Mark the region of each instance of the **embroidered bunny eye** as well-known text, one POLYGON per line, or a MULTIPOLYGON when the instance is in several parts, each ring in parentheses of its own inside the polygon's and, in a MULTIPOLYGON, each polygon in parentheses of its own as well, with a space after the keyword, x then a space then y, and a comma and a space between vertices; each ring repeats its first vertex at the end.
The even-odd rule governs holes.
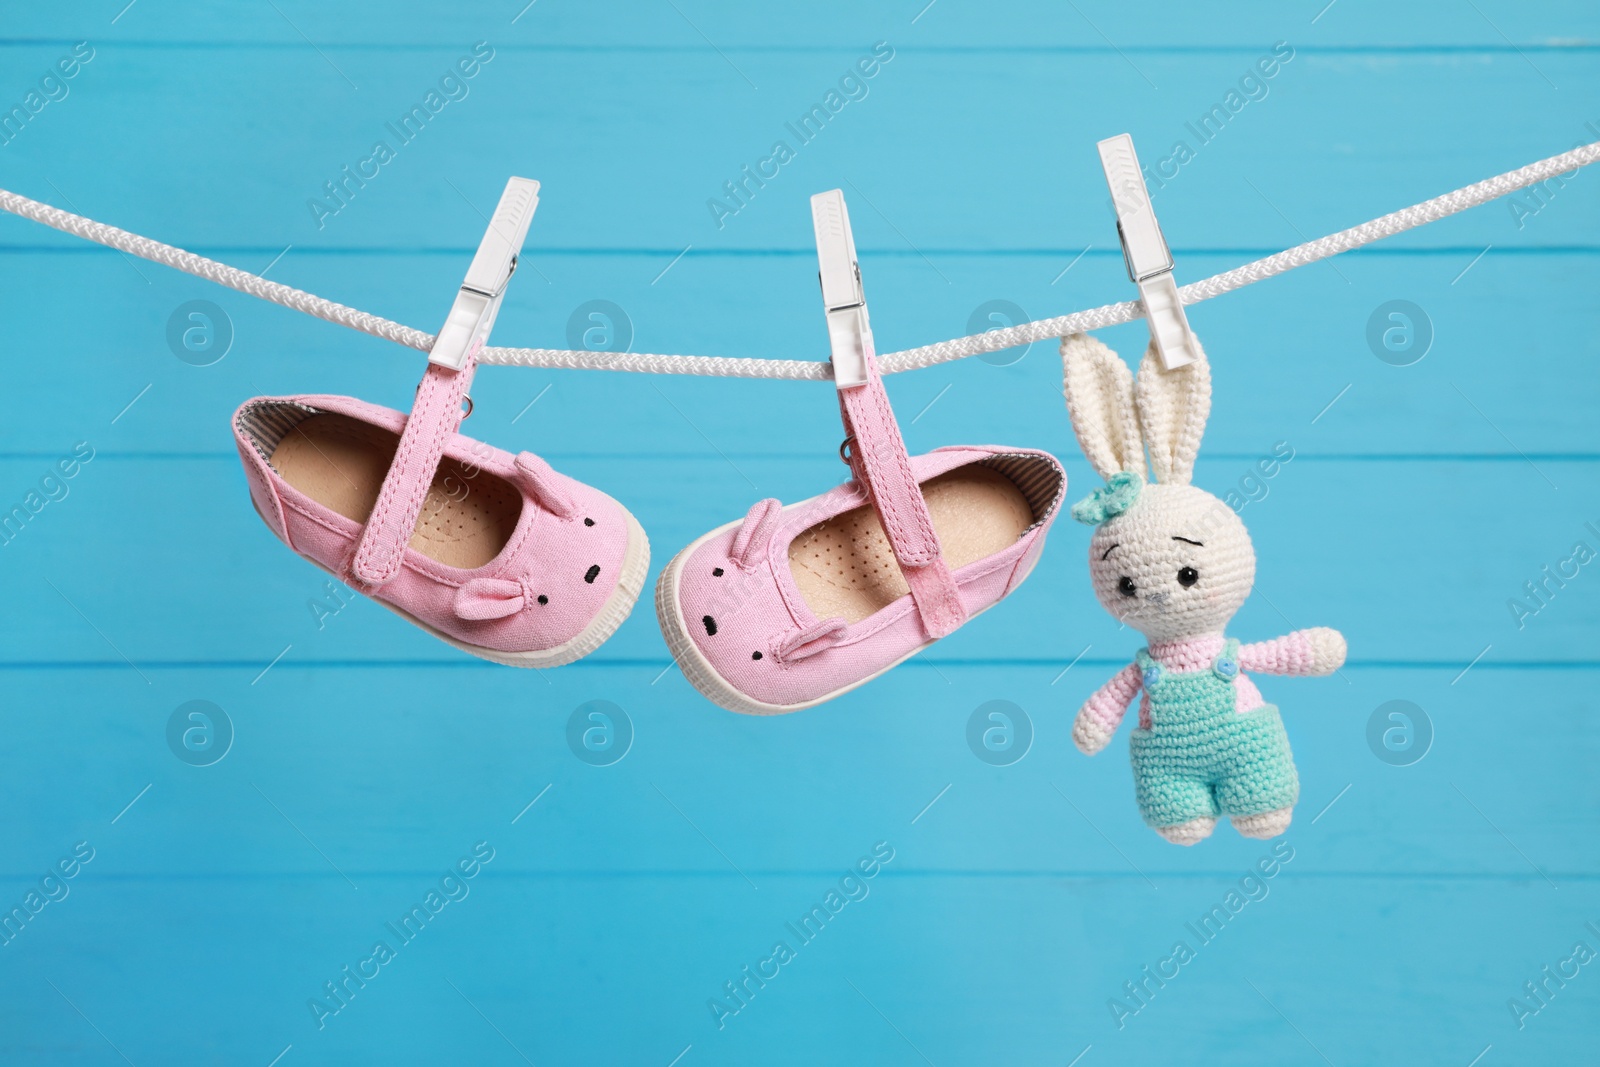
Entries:
POLYGON ((1196 584, 1199 578, 1198 572, 1192 567, 1185 566, 1178 571, 1177 578, 1180 585, 1186 588, 1191 587, 1196 584))
POLYGON ((1118 590, 1124 597, 1131 597, 1136 594, 1137 588, 1133 580, 1127 576, 1121 576, 1118 581, 1118 590))

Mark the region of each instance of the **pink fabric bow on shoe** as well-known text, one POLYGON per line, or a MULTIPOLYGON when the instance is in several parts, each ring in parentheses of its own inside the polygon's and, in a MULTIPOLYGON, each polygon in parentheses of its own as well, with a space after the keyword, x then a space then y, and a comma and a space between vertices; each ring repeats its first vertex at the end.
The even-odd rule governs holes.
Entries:
POLYGON ((1054 457, 1043 451, 992 446, 946 448, 908 457, 877 367, 842 196, 836 191, 812 198, 836 380, 853 480, 833 490, 785 508, 776 500, 759 501, 743 519, 714 530, 685 548, 663 570, 656 591, 657 615, 670 649, 692 685, 730 711, 771 715, 811 707, 858 687, 951 632, 1016 589, 1036 564, 1065 492, 1066 476, 1054 457))
POLYGON ((512 178, 431 355, 409 415, 344 396, 259 397, 248 401, 235 413, 232 425, 254 504, 271 531, 291 549, 441 640, 474 655, 513 666, 544 667, 570 662, 598 648, 625 620, 643 587, 649 560, 648 539, 633 516, 606 494, 560 474, 533 453, 511 454, 458 434, 462 404, 537 201, 537 183, 512 178))

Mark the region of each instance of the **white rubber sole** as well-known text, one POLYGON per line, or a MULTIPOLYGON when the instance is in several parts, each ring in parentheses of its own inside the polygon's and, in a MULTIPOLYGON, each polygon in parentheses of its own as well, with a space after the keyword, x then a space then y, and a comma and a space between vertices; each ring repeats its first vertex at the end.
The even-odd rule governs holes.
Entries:
MULTIPOLYGON (((771 704, 749 697, 721 676, 699 650, 692 638, 677 595, 682 569, 689 556, 707 541, 737 526, 744 520, 739 519, 711 531, 681 550, 663 569, 656 586, 655 605, 659 624, 674 661, 694 688, 718 706, 737 713, 764 716, 790 713, 823 704, 870 682, 905 662, 936 642, 927 641, 875 672, 813 699, 793 704, 771 704)), ((968 622, 995 605, 989 605, 968 618, 968 622)), ((1021 579, 1026 581, 1038 558, 1021 579)))
MULTIPOLYGON (((439 640, 461 651, 482 659, 511 667, 539 669, 564 665, 580 659, 594 651, 613 635, 630 614, 643 589, 650 561, 649 543, 645 532, 634 516, 619 504, 627 523, 628 541, 621 572, 616 586, 599 613, 580 633, 562 644, 549 649, 520 652, 507 652, 468 643, 445 633, 381 598, 369 596, 365 597, 439 640)), ((300 557, 341 582, 344 580, 317 561, 297 552, 300 557)))

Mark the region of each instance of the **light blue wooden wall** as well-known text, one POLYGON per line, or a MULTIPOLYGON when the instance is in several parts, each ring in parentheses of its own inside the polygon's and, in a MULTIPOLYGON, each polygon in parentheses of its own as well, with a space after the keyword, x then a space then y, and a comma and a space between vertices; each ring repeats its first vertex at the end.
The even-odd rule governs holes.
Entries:
MULTIPOLYGON (((1582 541, 1600 550, 1599 339, 1600 174, 1581 173, 1518 213, 1502 202, 1192 309, 1216 370, 1216 407, 1196 482, 1220 493, 1281 441, 1296 455, 1244 513, 1262 558, 1257 592, 1234 627, 1247 640, 1320 623, 1349 635, 1351 664, 1334 679, 1261 681, 1285 712, 1304 782, 1291 863, 1120 1030, 1107 1005, 1271 849, 1225 831, 1192 851, 1168 847, 1138 821, 1121 739, 1092 762, 1070 745, 1072 713, 1136 645, 1091 600, 1082 529, 1063 521, 1026 588, 913 663, 829 706, 766 722, 713 708, 673 670, 647 603, 589 660, 539 675, 469 661, 363 601, 316 626, 323 577, 272 540, 248 507, 226 419, 256 393, 344 392, 404 407, 420 372, 420 356, 7 217, 0 219, 7 385, 0 397, 0 504, 9 510, 79 441, 95 456, 0 554, 4 596, 0 905, 9 909, 81 841, 95 856, 0 953, 0 1061, 19 1064, 805 1064, 1495 1064, 1592 1062, 1600 1017, 1600 962, 1584 967, 1519 1026, 1506 1002, 1583 942, 1600 952, 1600 731, 1595 715, 1600 564, 1589 564, 1520 629, 1506 602, 1582 541), (881 876, 719 1031, 706 1003, 881 840, 895 851, 881 876), (413 943, 319 1030, 307 1003, 480 840, 495 858, 413 943), (198 298, 222 307, 235 334, 226 359, 202 368, 175 359, 164 336, 173 309, 198 298), (620 763, 586 766, 566 745, 568 715, 595 698, 624 707, 637 736, 620 763), (964 741, 972 710, 997 698, 1025 708, 1037 736, 1011 767, 980 763, 964 741), (193 698, 225 708, 236 735, 224 760, 194 768, 168 750, 168 717, 193 698), (1410 767, 1381 762, 1367 742, 1369 718, 1388 700, 1414 701, 1433 724, 1432 750, 1410 767), (1420 363, 1392 367, 1368 348, 1368 317, 1396 298, 1424 308, 1434 339, 1420 363)), ((965 333, 975 307, 1002 298, 1041 318, 1129 297, 1093 142, 1127 130, 1151 163, 1280 40, 1295 55, 1156 198, 1185 282, 1600 137, 1600 12, 1587 3, 971 4, 532 3, 5 3, 0 10, 0 104, 9 109, 80 40, 95 56, 0 153, 0 185, 430 331, 437 328, 506 175, 539 178, 543 200, 495 338, 564 348, 573 310, 594 299, 625 308, 637 350, 818 359, 826 355, 805 197, 841 185, 848 196, 880 348, 899 349, 965 333), (480 40, 495 58, 321 230, 306 204, 480 40), (895 57, 721 230, 705 204, 881 40, 895 57)), ((658 560, 766 494, 798 500, 838 481, 836 405, 827 386, 488 368, 479 375, 470 433, 543 456, 625 501, 649 530, 658 560)), ((1066 461, 1076 498, 1094 484, 1064 418, 1054 346, 1041 343, 1005 367, 974 359, 890 380, 912 449, 989 440, 1049 448, 1066 461)), ((1105 332, 1131 358, 1143 325, 1105 332)))

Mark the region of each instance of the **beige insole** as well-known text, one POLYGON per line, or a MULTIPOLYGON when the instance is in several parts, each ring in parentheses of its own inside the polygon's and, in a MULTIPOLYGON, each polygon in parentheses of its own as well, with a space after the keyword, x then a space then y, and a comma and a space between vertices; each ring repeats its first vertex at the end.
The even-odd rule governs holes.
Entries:
MULTIPOLYGON (((795 582, 806 604, 818 618, 844 617, 850 623, 861 621, 910 591, 875 512, 866 504, 805 530, 790 544, 789 559, 795 582)), ((948 472, 922 484, 921 488, 947 564, 954 570, 1013 545, 1034 521, 1032 509, 1016 485, 1003 475, 988 468, 972 465, 948 472)))
MULTIPOLYGON (((268 460, 286 482, 318 503, 357 523, 366 523, 398 446, 398 435, 337 413, 318 413, 299 422, 281 441, 268 460)), ((464 569, 477 569, 495 558, 510 539, 521 513, 521 495, 515 487, 487 471, 471 469, 448 457, 442 462, 429 490, 409 547, 441 563, 464 569)))

